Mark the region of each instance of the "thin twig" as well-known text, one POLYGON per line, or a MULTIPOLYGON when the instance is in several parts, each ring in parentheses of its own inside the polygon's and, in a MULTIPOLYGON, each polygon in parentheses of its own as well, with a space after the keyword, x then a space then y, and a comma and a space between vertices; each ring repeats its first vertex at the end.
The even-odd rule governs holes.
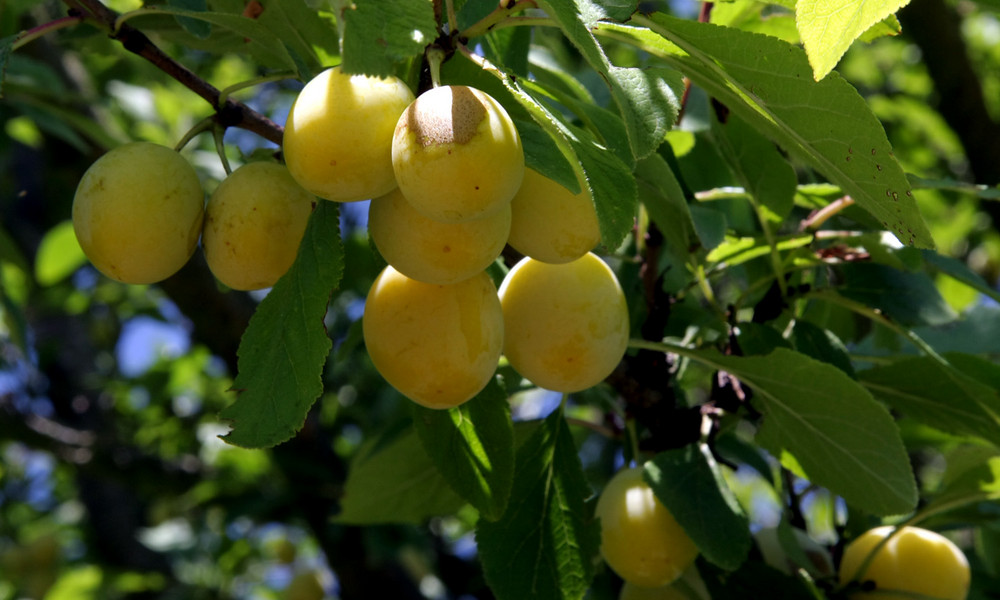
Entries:
POLYGON ((114 39, 120 42, 129 51, 143 58, 208 102, 216 110, 215 121, 225 127, 236 127, 250 131, 278 145, 282 144, 283 128, 270 119, 240 102, 228 98, 223 101, 219 90, 168 55, 153 43, 144 33, 127 23, 118 23, 119 14, 103 5, 97 0, 63 0, 67 5, 83 14, 88 15, 114 39))

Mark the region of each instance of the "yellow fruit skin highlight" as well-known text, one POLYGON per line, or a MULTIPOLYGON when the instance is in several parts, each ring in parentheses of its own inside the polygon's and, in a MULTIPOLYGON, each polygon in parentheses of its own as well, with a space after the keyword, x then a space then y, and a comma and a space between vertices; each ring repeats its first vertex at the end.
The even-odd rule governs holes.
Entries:
MULTIPOLYGON (((849 596, 853 600, 905 600, 912 597, 905 593, 916 593, 941 600, 966 600, 970 584, 970 568, 966 557, 956 545, 944 536, 930 530, 907 526, 889 540, 879 551, 865 572, 858 577, 862 581, 873 581, 879 593, 858 592, 849 596), (900 594, 886 593, 894 589, 900 594)), ((890 526, 882 526, 867 531, 851 542, 845 549, 839 571, 840 583, 845 583, 854 576, 871 550, 894 529, 890 526)))
POLYGON ((400 115, 414 99, 412 91, 398 78, 381 78, 343 74, 338 66, 322 72, 306 84, 297 97, 286 122, 283 143, 284 158, 292 175, 302 186, 319 197, 335 201, 346 202, 368 199, 384 195, 396 186, 392 168, 391 149, 394 128, 400 115))
POLYGON ((72 211, 74 230, 83 251, 97 269, 110 278, 129 284, 148 284, 162 281, 177 272, 193 254, 200 234, 204 212, 204 193, 195 170, 182 156, 170 148, 147 142, 133 142, 113 149, 97 160, 84 174, 75 193, 72 211))
POLYGON ((415 402, 429 408, 444 409, 460 405, 482 390, 494 374, 503 344, 503 319, 495 286, 484 272, 456 284, 444 285, 424 283, 404 276, 389 265, 377 277, 368 294, 363 317, 363 335, 369 355, 377 369, 390 385, 415 402))
POLYGON ((521 259, 508 273, 499 290, 505 325, 504 353, 515 370, 538 386, 550 390, 569 393, 589 388, 601 382, 615 369, 625 352, 629 336, 629 316, 624 293, 613 272, 602 260, 591 252, 574 261, 563 264, 549 264, 530 258, 521 259))
POLYGON ((600 241, 600 230, 595 208, 591 199, 585 188, 578 194, 574 194, 558 183, 529 168, 527 168, 520 189, 511 201, 512 217, 509 244, 520 253, 541 261, 551 263, 564 263, 577 259, 593 249, 600 241))
POLYGON ((421 94, 401 115, 396 126, 392 146, 392 161, 396 180, 403 194, 415 209, 429 218, 443 222, 454 223, 480 218, 499 209, 510 201, 520 186, 524 173, 524 155, 519 135, 507 112, 494 98, 479 90, 465 86, 440 86, 421 94))
POLYGON ((271 287, 293 264, 316 199, 293 179, 285 166, 276 163, 254 162, 240 167, 224 180, 210 197, 207 207, 202 242, 206 260, 213 274, 225 285, 236 290, 256 290, 271 287))
POLYGON ((486 268, 499 256, 505 245, 510 228, 511 210, 509 206, 479 219, 455 224, 438 222, 424 216, 412 208, 397 188, 385 196, 372 201, 369 211, 368 228, 374 242, 385 260, 404 275, 428 283, 455 283, 473 276, 486 268))
POLYGON ((598 499, 594 515, 600 519, 601 535, 601 553, 608 565, 625 581, 635 586, 653 588, 669 585, 678 579, 697 557, 698 549, 667 509, 656 498, 650 486, 643 480, 641 467, 621 469, 611 478, 598 499))

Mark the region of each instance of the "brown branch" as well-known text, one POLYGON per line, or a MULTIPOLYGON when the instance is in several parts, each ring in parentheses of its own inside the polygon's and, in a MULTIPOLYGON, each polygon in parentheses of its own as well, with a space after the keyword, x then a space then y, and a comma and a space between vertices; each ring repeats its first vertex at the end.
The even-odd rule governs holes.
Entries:
POLYGON ((281 146, 283 134, 283 128, 268 118, 242 103, 229 98, 220 105, 221 94, 219 90, 161 50, 141 31, 126 23, 121 24, 116 30, 116 25, 119 14, 103 5, 97 0, 63 0, 72 10, 88 15, 93 19, 127 50, 145 59, 165 73, 204 99, 216 109, 215 120, 224 127, 235 127, 250 131, 281 146))

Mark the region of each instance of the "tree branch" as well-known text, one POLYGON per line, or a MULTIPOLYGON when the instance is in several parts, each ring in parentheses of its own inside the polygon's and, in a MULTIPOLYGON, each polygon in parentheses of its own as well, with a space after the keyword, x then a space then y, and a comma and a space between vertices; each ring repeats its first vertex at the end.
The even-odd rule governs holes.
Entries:
POLYGON ((276 144, 282 145, 283 128, 268 118, 242 103, 229 98, 221 102, 221 95, 219 90, 168 55, 159 48, 142 32, 127 23, 117 24, 119 14, 103 5, 97 0, 63 0, 72 10, 88 15, 93 19, 127 50, 147 60, 168 75, 204 99, 215 108, 216 112, 214 119, 224 127, 236 127, 250 131, 276 144))

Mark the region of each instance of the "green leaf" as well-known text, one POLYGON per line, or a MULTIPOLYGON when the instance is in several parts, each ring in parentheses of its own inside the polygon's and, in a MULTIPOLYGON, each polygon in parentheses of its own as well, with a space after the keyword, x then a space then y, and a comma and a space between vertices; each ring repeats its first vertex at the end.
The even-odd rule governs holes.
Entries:
POLYGON ((664 238, 678 256, 686 257, 696 236, 694 223, 682 187, 665 159, 657 153, 638 162, 635 170, 640 197, 651 217, 663 234, 664 238))
POLYGON ((575 194, 581 191, 580 184, 573 167, 560 151, 559 147, 550 135, 534 122, 525 120, 515 120, 515 124, 522 142, 526 165, 558 183, 575 194))
POLYGON ((1000 440, 1000 396, 995 389, 929 357, 915 357, 900 360, 891 364, 864 371, 859 374, 860 381, 873 393, 903 415, 945 432, 963 435, 976 436, 988 441, 1000 440))
POLYGON ((719 467, 707 446, 700 444, 659 453, 645 465, 644 477, 658 498, 667 508, 709 561, 726 570, 734 570, 746 560, 751 544, 749 521, 724 480, 719 467))
POLYGON ((453 514, 466 503, 450 487, 426 452, 415 430, 409 428, 403 433, 391 432, 363 446, 351 462, 341 504, 341 511, 335 519, 339 523, 359 524, 400 523, 419 523, 432 516, 453 514))
POLYGON ((528 598, 544 598, 548 600, 583 599, 593 575, 593 558, 598 554, 599 532, 593 520, 585 520, 585 499, 592 494, 584 477, 575 444, 560 409, 551 414, 517 452, 514 485, 506 512, 497 522, 479 521, 476 535, 486 580, 498 600, 522 600, 528 598))
POLYGON ((394 75, 394 64, 419 55, 436 37, 436 25, 432 3, 427 0, 396 0, 389 2, 382 0, 355 0, 348 4, 344 12, 343 62, 342 67, 345 72, 381 76, 394 75))
POLYGON ((299 69, 300 78, 308 81, 325 66, 316 52, 316 48, 320 48, 328 55, 335 55, 339 52, 336 29, 320 18, 316 10, 309 7, 304 0, 273 0, 265 3, 265 9, 256 20, 282 40, 292 56, 302 63, 299 69))
POLYGON ((853 378, 855 378, 855 372, 848 352, 842 341, 830 331, 804 320, 796 320, 791 333, 791 340, 795 350, 810 357, 835 366, 853 378))
POLYGON ((940 294, 932 279, 925 273, 903 271, 881 264, 855 262, 842 264, 838 269, 845 282, 836 289, 841 295, 879 310, 889 317, 907 327, 922 325, 941 325, 955 320, 957 316, 940 294))
POLYGON ((797 28, 812 67, 815 80, 820 80, 831 71, 853 42, 872 28, 907 4, 910 0, 798 0, 795 7, 797 28))
POLYGON ((712 600, 778 599, 783 600, 816 600, 817 596, 812 593, 807 585, 802 579, 788 575, 762 561, 746 561, 736 572, 729 572, 705 563, 699 563, 699 571, 712 600))
POLYGON ((0 98, 4 98, 4 84, 6 80, 7 68, 10 56, 12 55, 13 44, 23 35, 19 33, 5 37, 0 40, 0 98))
POLYGON ((40 243, 35 260, 35 278, 40 285, 47 286, 57 283, 70 275, 86 263, 87 259, 77 240, 73 227, 72 221, 67 220, 58 224, 48 231, 40 243))
POLYGON ((904 243, 930 248, 935 244, 910 192, 910 183, 894 155, 881 125, 864 100, 851 85, 835 73, 818 82, 814 81, 804 51, 773 37, 679 19, 658 13, 649 17, 635 16, 632 20, 653 30, 602 22, 599 27, 606 35, 634 43, 681 71, 763 134, 835 183, 904 243))
POLYGON ((965 284, 999 302, 1000 302, 1000 293, 989 284, 981 275, 974 271, 964 262, 958 259, 942 255, 932 250, 923 250, 922 252, 925 262, 958 281, 965 284))
POLYGON ((630 168, 626 165, 613 153, 596 143, 585 131, 575 130, 576 135, 570 139, 571 146, 577 155, 592 195, 599 221, 602 243, 611 251, 617 248, 633 228, 637 207, 638 192, 635 180, 630 168))
POLYGON ((227 443, 250 448, 269 447, 290 439, 302 427, 308 410, 323 391, 322 371, 332 345, 323 324, 328 302, 343 273, 343 249, 339 232, 339 214, 336 202, 319 201, 306 229, 295 263, 271 290, 258 307, 241 340, 238 352, 238 374, 232 387, 238 394, 236 401, 221 411, 220 418, 232 422, 232 431, 222 437, 227 443))
POLYGON ((246 42, 246 48, 258 60, 262 62, 265 66, 298 72, 298 65, 290 54, 280 38, 258 22, 238 14, 232 14, 208 11, 204 12, 186 10, 164 6, 154 8, 148 7, 142 10, 180 17, 184 17, 209 23, 229 30, 241 36, 246 42))
POLYGON ((663 142, 666 132, 673 126, 679 107, 679 95, 673 90, 661 71, 647 73, 641 69, 616 67, 611 64, 591 30, 596 21, 604 17, 604 11, 588 2, 582 2, 580 7, 574 0, 538 0, 537 4, 559 25, 565 35, 580 52, 583 57, 601 76, 608 86, 625 124, 631 149, 636 159, 641 159, 651 154, 663 142))
POLYGON ((712 127, 718 147, 739 181, 750 195, 761 219, 770 225, 780 225, 789 214, 793 206, 797 180, 794 170, 772 142, 750 127, 738 116, 730 114, 723 122, 718 118, 712 118, 712 127))
POLYGON ((618 21, 625 21, 634 13, 638 5, 638 0, 592 0, 594 4, 599 5, 603 11, 606 18, 618 21))
MULTIPOLYGON (((200 39, 204 39, 209 37, 211 33, 211 26, 208 22, 183 16, 175 16, 177 23, 186 31, 192 35, 200 39)), ((167 5, 176 8, 196 12, 203 12, 208 10, 207 0, 168 0, 167 5)))
POLYGON ((44 600, 89 600, 99 598, 104 577, 101 568, 95 565, 87 565, 70 568, 60 574, 58 578, 44 595, 44 600))
POLYGON ((458 407, 447 410, 433 410, 414 404, 414 425, 425 450, 454 491, 477 509, 485 519, 494 520, 500 518, 506 507, 513 481, 514 463, 514 442, 510 411, 506 391, 495 379, 474 398, 458 407))
POLYGON ((790 459, 796 461, 810 481, 826 488, 860 509, 883 516, 907 513, 913 509, 917 501, 917 492, 909 461, 896 426, 887 410, 874 400, 868 391, 837 368, 790 350, 780 348, 765 357, 746 357, 724 356, 716 352, 684 350, 684 354, 715 368, 729 372, 753 389, 755 403, 765 416, 756 437, 757 442, 785 463, 790 459))

